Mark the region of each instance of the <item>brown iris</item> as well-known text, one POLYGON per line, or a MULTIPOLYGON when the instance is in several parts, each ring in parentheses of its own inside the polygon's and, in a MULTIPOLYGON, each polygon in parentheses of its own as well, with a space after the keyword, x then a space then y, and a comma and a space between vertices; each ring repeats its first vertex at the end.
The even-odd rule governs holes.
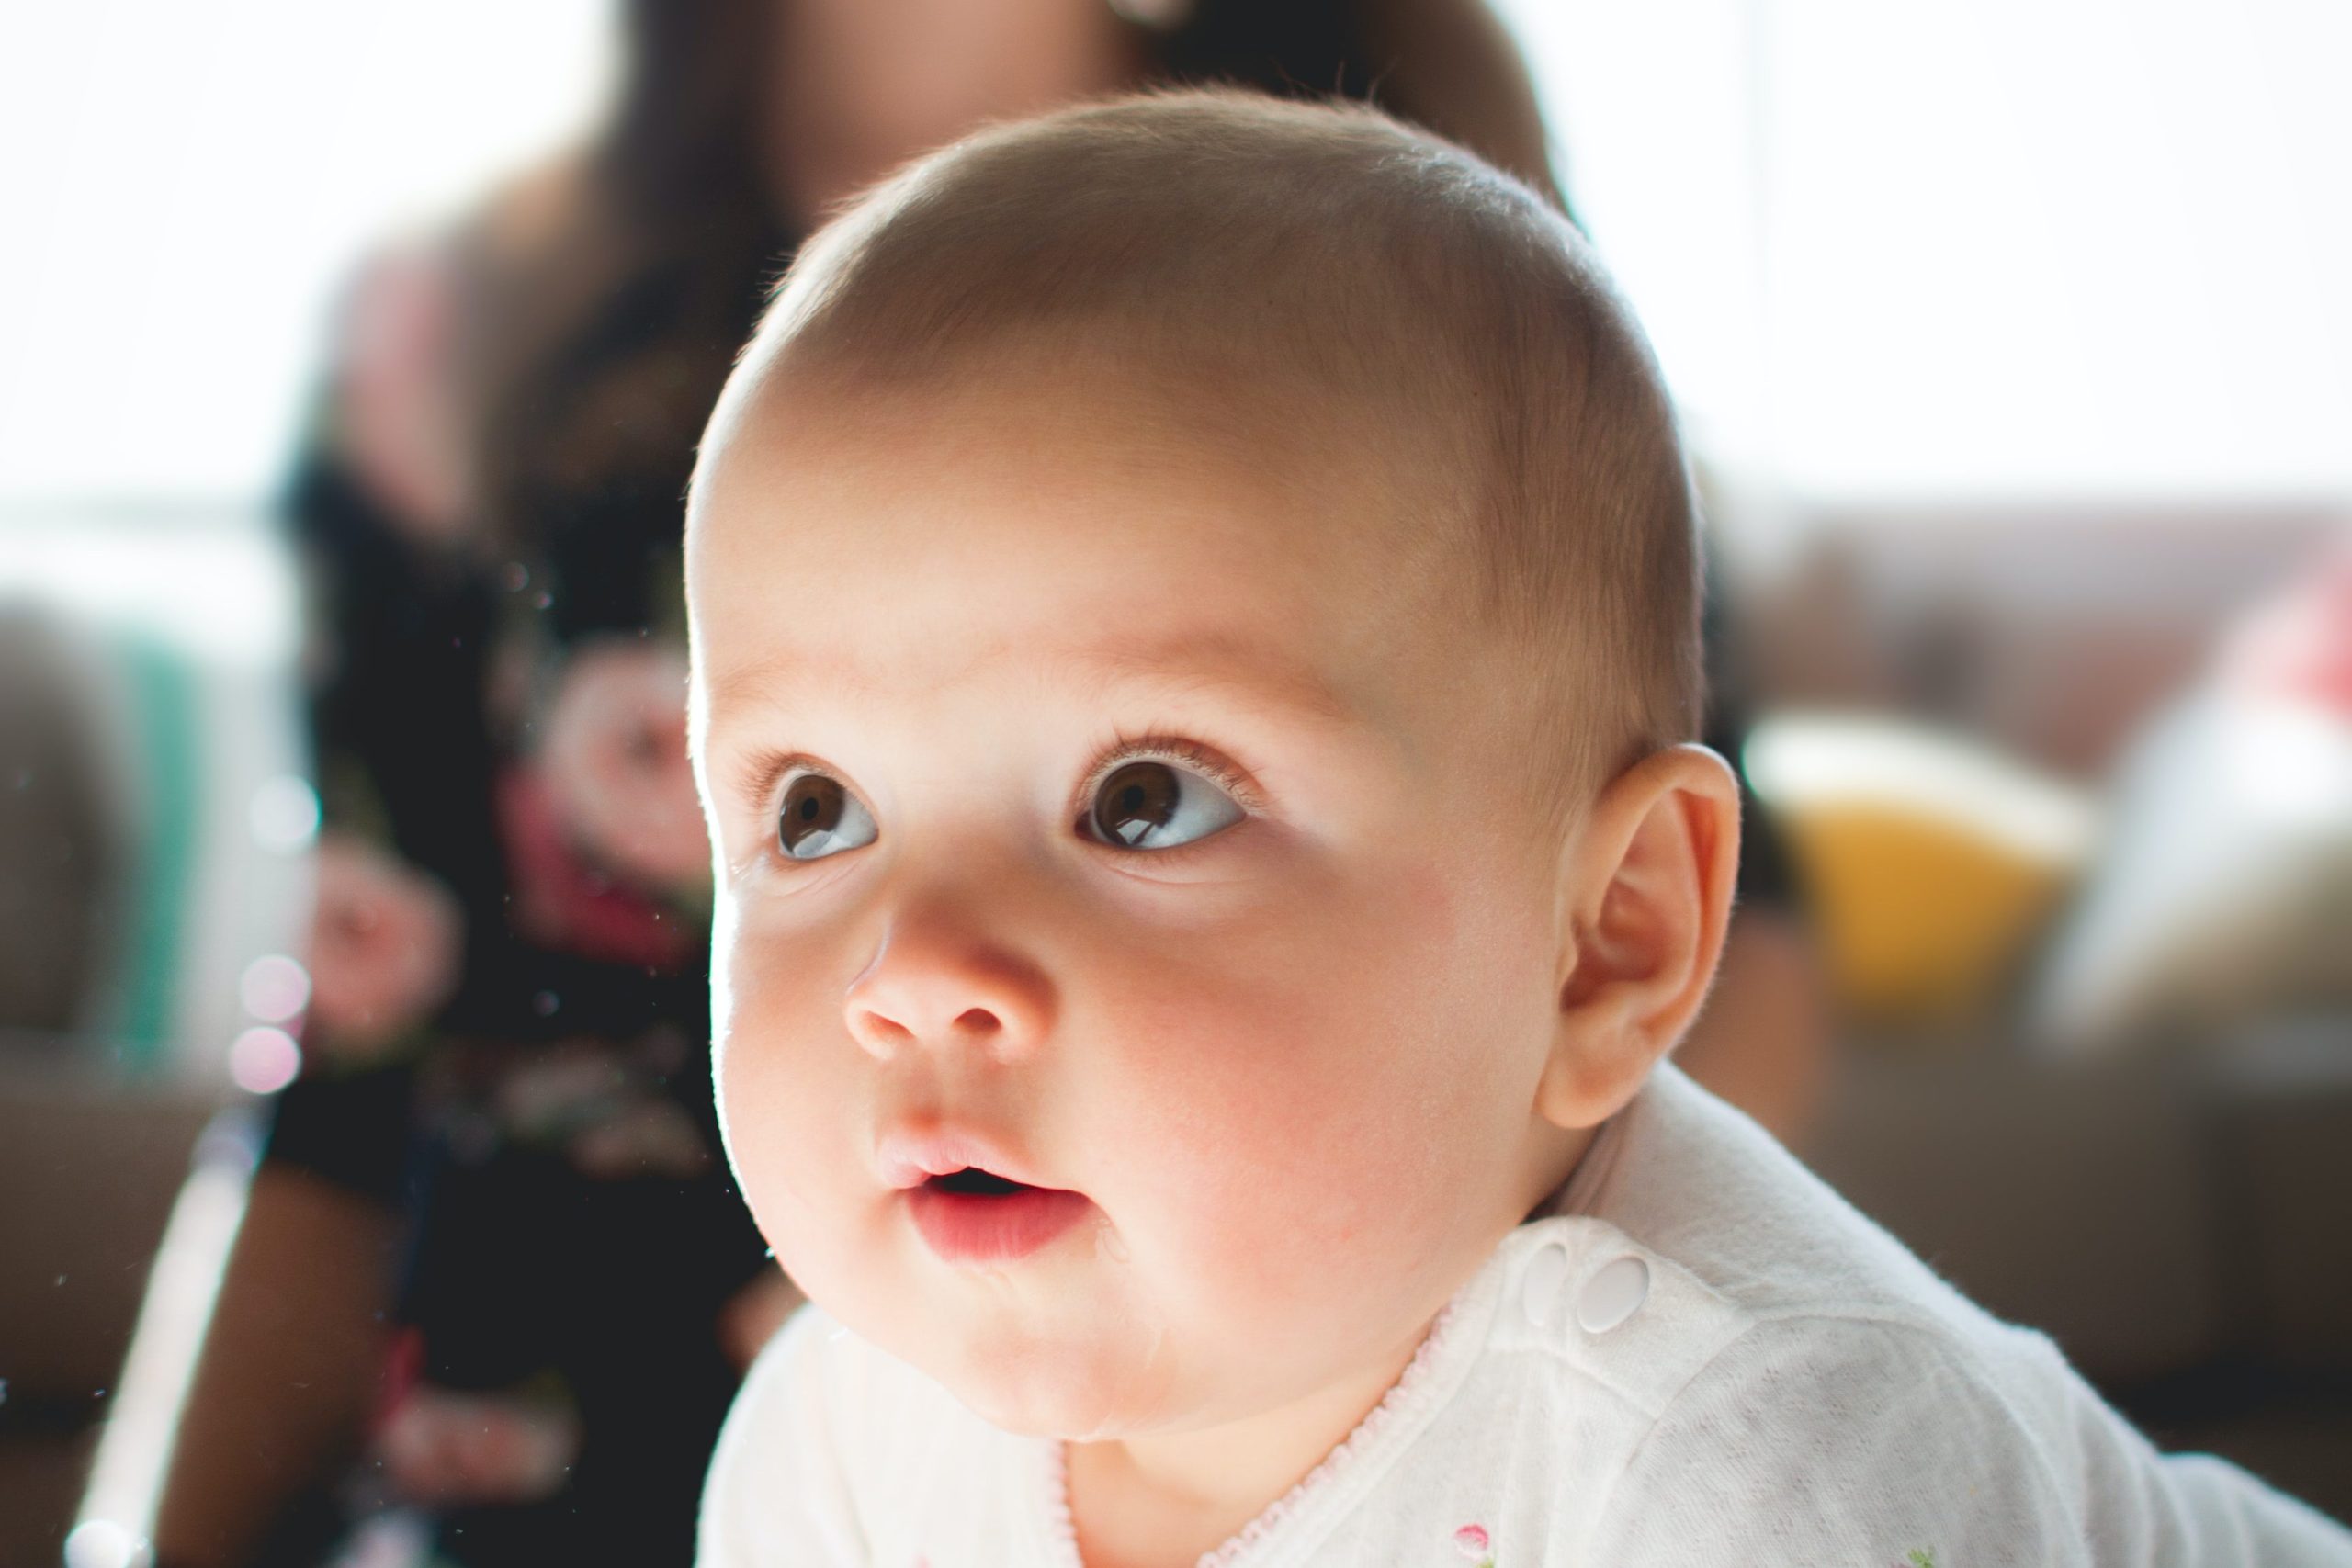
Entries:
POLYGON ((1175 770, 1163 762, 1146 760, 1127 763, 1112 772, 1098 787, 1091 810, 1095 829, 1107 840, 1132 846, 1168 825, 1181 804, 1181 784, 1175 770))
POLYGON ((778 832, 780 844, 786 854, 798 857, 805 847, 823 847, 811 841, 829 839, 841 829, 847 794, 838 781, 819 773, 802 773, 787 788, 780 809, 778 832))

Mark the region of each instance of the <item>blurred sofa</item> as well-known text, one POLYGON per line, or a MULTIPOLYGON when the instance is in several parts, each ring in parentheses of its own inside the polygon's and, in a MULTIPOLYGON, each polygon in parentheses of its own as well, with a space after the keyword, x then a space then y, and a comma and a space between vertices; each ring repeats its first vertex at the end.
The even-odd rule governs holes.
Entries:
MULTIPOLYGON (((2164 1446, 2220 1451, 2339 1517, 2352 1517, 2352 1009, 2290 1005, 2224 1018, 2157 1017, 2096 1051, 2037 1033, 2025 984, 2045 952, 2028 940, 1973 1004, 1847 1025, 1823 1106, 1801 1151, 1814 1168, 1966 1292, 2000 1315, 2041 1328, 2164 1446)), ((1752 596, 1746 630, 1758 703, 1926 717, 2098 797, 2137 736, 2204 666, 2230 617, 2295 576, 2346 520, 2341 512, 2317 506, 2248 513, 2097 509, 1993 515, 1970 510, 1817 516, 1807 547, 1752 596)), ((2045 942, 2070 914, 2063 888, 2039 903, 2029 938, 2045 942)), ((2343 973, 2352 976, 2352 931, 2346 931, 2343 973)))

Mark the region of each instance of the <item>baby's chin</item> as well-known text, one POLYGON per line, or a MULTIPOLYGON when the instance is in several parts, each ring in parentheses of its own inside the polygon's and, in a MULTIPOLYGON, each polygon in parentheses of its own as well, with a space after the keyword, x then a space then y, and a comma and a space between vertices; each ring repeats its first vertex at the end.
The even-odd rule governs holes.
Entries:
POLYGON ((940 1384, 976 1416, 1001 1430, 1021 1436, 1096 1440, 1163 1427, 1179 1406, 1179 1356, 1165 1306, 1137 1275, 1125 1250, 1075 1241, 1046 1257, 1023 1259, 1000 1279, 941 1280, 940 1267, 900 1224, 830 1246, 789 1252, 779 1241, 776 1255, 819 1306, 870 1344, 940 1384))

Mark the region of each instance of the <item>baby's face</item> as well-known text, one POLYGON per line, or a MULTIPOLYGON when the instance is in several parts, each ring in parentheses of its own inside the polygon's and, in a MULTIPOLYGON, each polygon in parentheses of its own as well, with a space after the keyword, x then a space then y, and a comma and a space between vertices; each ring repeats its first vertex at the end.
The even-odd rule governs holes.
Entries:
POLYGON ((1090 1438, 1199 1427, 1271 1409, 1408 1354, 1432 1314, 1543 1190, 1535 1091, 1555 1015, 1557 856, 1521 800, 1510 671, 1462 626, 1461 569, 1351 432, 1270 403, 1190 413, 1108 372, 1005 367, 921 397, 785 381, 748 400, 707 456, 689 540, 696 755, 719 860, 713 997, 723 1124, 742 1190, 781 1263, 822 1307, 1009 1429, 1090 1438))

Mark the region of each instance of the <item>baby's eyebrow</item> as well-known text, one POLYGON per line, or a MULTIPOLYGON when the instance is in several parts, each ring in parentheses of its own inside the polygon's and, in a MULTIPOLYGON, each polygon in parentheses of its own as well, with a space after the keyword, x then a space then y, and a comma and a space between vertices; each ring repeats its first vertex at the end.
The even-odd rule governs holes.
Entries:
MULTIPOLYGON (((1118 638, 1080 647, 1045 649, 1003 646, 967 667, 969 673, 1028 651, 1038 674, 1055 685, 1095 692, 1141 684, 1201 694, 1327 728, 1358 722, 1363 716, 1328 681, 1266 648, 1243 639, 1217 634, 1195 634, 1150 641, 1118 638)), ((744 710, 789 708, 793 689, 814 682, 841 698, 864 702, 885 696, 899 685, 840 658, 782 651, 715 676, 708 684, 711 729, 719 731, 744 710)))
POLYGON ((1238 637, 1196 634, 1151 643, 1119 639, 1059 653, 1046 661, 1052 673, 1075 684, 1148 683, 1216 694, 1252 706, 1278 710, 1326 724, 1346 724, 1360 716, 1329 682, 1272 650, 1238 637))

